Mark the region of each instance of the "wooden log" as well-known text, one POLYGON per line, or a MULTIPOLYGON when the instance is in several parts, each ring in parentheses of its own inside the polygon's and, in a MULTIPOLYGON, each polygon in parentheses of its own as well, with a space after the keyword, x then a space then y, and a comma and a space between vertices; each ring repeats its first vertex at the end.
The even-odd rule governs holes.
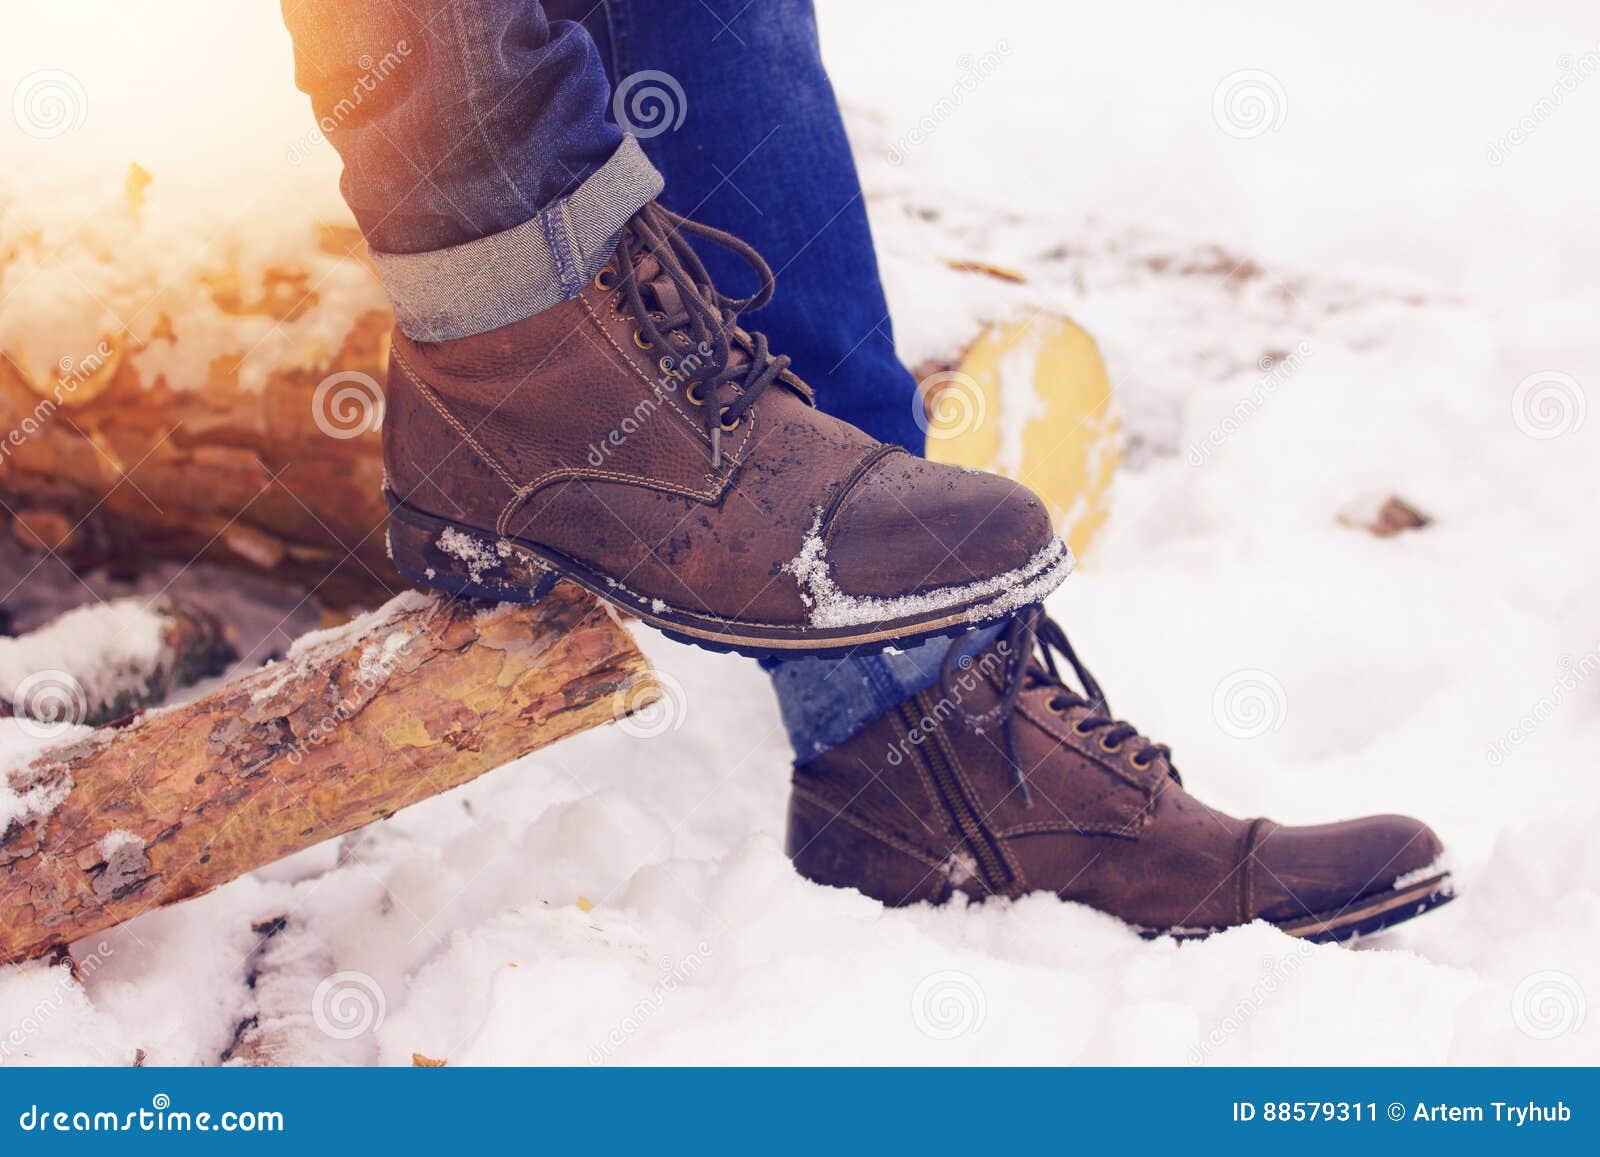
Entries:
POLYGON ((173 692, 220 673, 236 655, 236 647, 218 619, 202 608, 168 596, 149 601, 132 597, 79 607, 18 638, 0 638, 0 715, 27 717, 46 724, 65 723, 98 726, 166 700, 173 692))
POLYGON ((150 381, 140 374, 135 348, 105 363, 104 383, 92 390, 71 378, 35 380, 14 361, 0 356, 0 529, 31 549, 50 549, 77 568, 106 565, 126 573, 158 559, 218 562, 316 590, 319 600, 332 606, 373 605, 407 586, 390 565, 385 549, 380 438, 381 392, 391 320, 386 312, 369 310, 342 320, 348 334, 321 369, 276 371, 261 389, 244 389, 224 366, 197 382, 150 381), (339 389, 358 391, 372 408, 348 428, 340 428, 339 389), (353 376, 320 393, 323 382, 338 374, 353 376))
MULTIPOLYGON (((25 295, 0 321, 0 530, 33 549, 50 549, 76 568, 105 565, 126 574, 155 559, 222 562, 314 591, 324 606, 372 606, 406 587, 385 554, 380 439, 383 379, 393 318, 353 225, 320 223, 309 217, 293 224, 299 239, 283 246, 250 230, 206 246, 188 246, 182 220, 147 221, 145 200, 153 176, 134 164, 121 193, 87 211, 103 227, 59 236, 21 226, 15 246, 0 250, 0 281, 15 264, 25 295)), ((24 211, 0 190, 0 213, 24 211)))
POLYGON ((645 706, 660 696, 646 661, 614 613, 565 583, 532 607, 486 607, 411 591, 343 627, 305 637, 284 661, 261 669, 189 704, 158 711, 49 750, 7 777, 16 816, 0 835, 0 964, 27 959, 165 904, 196 896, 266 863, 391 814, 557 740, 645 706))

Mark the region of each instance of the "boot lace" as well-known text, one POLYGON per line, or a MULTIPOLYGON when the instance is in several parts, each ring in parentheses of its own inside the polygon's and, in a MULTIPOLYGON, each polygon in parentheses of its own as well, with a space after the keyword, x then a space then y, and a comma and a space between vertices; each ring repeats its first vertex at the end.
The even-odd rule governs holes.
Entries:
MULTIPOLYGON (((1149 768, 1158 757, 1166 760, 1172 781, 1182 784, 1176 768, 1171 765, 1171 747, 1148 740, 1133 725, 1113 717, 1099 684, 1076 654, 1064 630, 1037 603, 1013 616, 1003 636, 1005 662, 1000 702, 987 712, 973 713, 964 710, 959 696, 951 695, 957 718, 973 732, 983 733, 997 727, 1002 731, 1002 748, 1025 806, 1033 806, 1026 773, 1016 755, 1013 734, 1016 709, 1023 691, 1046 685, 1056 690, 1047 705, 1062 715, 1077 708, 1086 710, 1073 726, 1080 735, 1099 734, 1100 747, 1110 753, 1126 750, 1134 767, 1149 768), (1066 660, 1077 678, 1081 692, 1067 685, 1056 662, 1057 654, 1066 660)), ((941 669, 941 683, 950 690, 955 670, 967 670, 974 664, 970 648, 956 645, 947 652, 941 669)))
MULTIPOLYGON (((640 348, 671 351, 685 343, 672 340, 678 334, 695 348, 697 361, 686 395, 693 405, 703 408, 705 429, 711 444, 713 470, 722 464, 722 434, 735 430, 763 393, 778 381, 814 405, 811 390, 788 370, 790 358, 772 353, 764 334, 747 332, 738 325, 740 315, 764 307, 772 298, 775 281, 771 268, 754 248, 732 234, 691 220, 654 202, 635 215, 624 230, 618 245, 619 285, 624 300, 638 327, 634 340, 640 348), (754 294, 740 298, 720 293, 686 235, 696 237, 731 251, 757 273, 761 284, 754 294)), ((670 353, 661 359, 662 372, 672 373, 670 353)))

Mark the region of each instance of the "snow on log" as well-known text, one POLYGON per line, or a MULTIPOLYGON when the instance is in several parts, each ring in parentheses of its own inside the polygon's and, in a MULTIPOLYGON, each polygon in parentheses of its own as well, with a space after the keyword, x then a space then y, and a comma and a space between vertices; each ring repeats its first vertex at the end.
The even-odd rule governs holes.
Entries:
POLYGON ((221 623, 210 612, 176 599, 164 597, 151 601, 128 597, 76 608, 20 638, 0 638, 0 714, 27 718, 46 725, 66 723, 97 726, 165 700, 172 692, 222 672, 236 651, 221 623))
MULTIPOLYGON (((0 964, 26 959, 166 904, 199 895, 245 872, 419 802, 557 740, 641 708, 660 696, 647 662, 614 614, 577 589, 563 583, 535 605, 489 607, 410 592, 343 627, 304 637, 286 657, 189 704, 152 711, 120 728, 66 728, 73 735, 12 770, 0 769, 0 964)), ((39 724, 19 719, 6 726, 38 729, 39 724)))

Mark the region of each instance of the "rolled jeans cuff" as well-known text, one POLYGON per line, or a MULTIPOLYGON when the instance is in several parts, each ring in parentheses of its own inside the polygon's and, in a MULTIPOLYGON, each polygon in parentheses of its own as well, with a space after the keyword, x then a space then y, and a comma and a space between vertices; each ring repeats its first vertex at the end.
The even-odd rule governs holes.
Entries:
POLYGON ((411 340, 431 342, 476 335, 518 321, 576 296, 610 256, 625 222, 660 194, 665 182, 633 137, 628 135, 612 156, 567 197, 553 203, 519 226, 456 246, 415 254, 371 252, 402 332, 411 340))
POLYGON ((946 654, 959 643, 969 655, 995 642, 1003 628, 991 625, 955 638, 936 638, 903 650, 853 653, 843 658, 803 657, 785 660, 763 660, 762 665, 772 678, 782 718, 798 763, 808 762, 830 748, 845 743, 890 709, 938 682, 946 654))

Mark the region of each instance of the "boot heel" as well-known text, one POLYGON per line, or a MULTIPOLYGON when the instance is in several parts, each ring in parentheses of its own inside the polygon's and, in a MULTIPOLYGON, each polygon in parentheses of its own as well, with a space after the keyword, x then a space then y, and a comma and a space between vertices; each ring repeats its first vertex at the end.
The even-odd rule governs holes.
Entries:
POLYGON ((820 804, 797 791, 791 794, 785 850, 799 874, 816 883, 829 886, 853 888, 888 905, 899 906, 920 902, 943 903, 951 894, 949 874, 939 867, 932 867, 859 826, 841 810, 820 804))
POLYGON ((500 602, 531 603, 544 596, 560 577, 559 572, 535 555, 510 542, 418 512, 391 497, 387 529, 389 554, 397 570, 413 582, 457 595, 500 602))

